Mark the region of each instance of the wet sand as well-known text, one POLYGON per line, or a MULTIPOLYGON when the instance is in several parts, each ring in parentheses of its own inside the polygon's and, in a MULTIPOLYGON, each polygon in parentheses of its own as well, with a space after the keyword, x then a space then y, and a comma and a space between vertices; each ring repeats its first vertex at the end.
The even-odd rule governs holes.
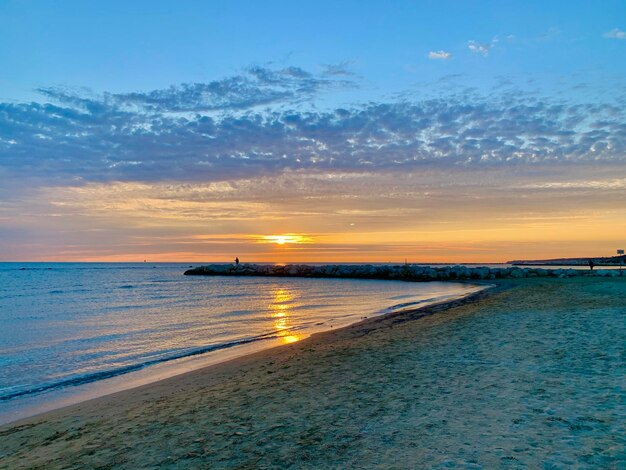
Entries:
POLYGON ((624 468, 626 464, 626 372, 624 345, 626 329, 626 277, 502 280, 499 287, 467 301, 376 319, 153 384, 76 405, 0 428, 0 468, 44 467, 49 468, 140 468, 160 466, 171 468, 538 468, 624 468))

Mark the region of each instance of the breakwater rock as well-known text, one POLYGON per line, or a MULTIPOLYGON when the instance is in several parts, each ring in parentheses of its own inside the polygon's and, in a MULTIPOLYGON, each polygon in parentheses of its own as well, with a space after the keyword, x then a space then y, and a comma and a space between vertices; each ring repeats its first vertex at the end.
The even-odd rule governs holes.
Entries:
POLYGON ((500 268, 487 267, 447 266, 436 267, 417 265, 308 265, 294 264, 290 265, 244 264, 237 266, 230 264, 212 264, 187 270, 184 275, 209 275, 256 276, 331 278, 380 279, 415 281, 456 280, 483 280, 536 277, 554 277, 597 276, 612 277, 621 275, 619 270, 593 270, 555 269, 506 267, 500 268))

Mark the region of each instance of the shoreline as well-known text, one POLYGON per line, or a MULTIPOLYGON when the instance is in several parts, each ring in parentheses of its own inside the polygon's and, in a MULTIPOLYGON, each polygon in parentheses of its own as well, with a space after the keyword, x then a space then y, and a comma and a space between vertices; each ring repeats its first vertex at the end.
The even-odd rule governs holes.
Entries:
POLYGON ((626 313, 622 300, 626 285, 622 278, 579 277, 499 281, 495 286, 460 299, 406 312, 396 312, 314 335, 302 341, 262 351, 176 377, 75 405, 0 427, 0 467, 101 467, 208 466, 212 468, 295 467, 307 468, 401 466, 479 466, 491 468, 513 464, 531 467, 577 465, 610 468, 619 462, 625 436, 618 431, 625 406, 620 402, 624 365, 620 358, 624 326, 615 320, 626 313))
MULTIPOLYGON (((149 366, 130 373, 117 375, 110 378, 79 385, 73 390, 61 389, 47 402, 40 402, 37 394, 24 399, 32 402, 21 407, 24 412, 16 412, 17 417, 0 420, 0 429, 45 415, 121 393, 129 392, 164 381, 173 380, 188 374, 200 373, 229 362, 279 348, 289 346, 289 344, 279 343, 279 338, 266 343, 258 342, 242 343, 234 347, 181 358, 157 364, 156 370, 149 366), (124 379, 130 379, 131 385, 123 384, 124 379), (98 391, 97 386, 104 387, 103 391, 98 391)), ((416 308, 409 308, 374 314, 368 317, 362 317, 351 323, 335 328, 314 332, 297 342, 308 341, 311 337, 339 331, 400 314, 412 314, 435 306, 439 312, 448 305, 455 305, 457 301, 472 297, 497 286, 483 282, 453 281, 457 284, 472 286, 481 289, 476 292, 459 294, 451 299, 428 301, 416 308), (445 306, 439 309, 439 305, 445 306)))

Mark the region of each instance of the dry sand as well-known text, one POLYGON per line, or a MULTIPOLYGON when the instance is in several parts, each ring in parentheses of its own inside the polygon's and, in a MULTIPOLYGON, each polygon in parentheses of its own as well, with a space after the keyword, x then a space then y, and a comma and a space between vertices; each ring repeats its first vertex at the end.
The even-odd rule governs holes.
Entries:
POLYGON ((84 403, 0 428, 0 467, 93 468, 140 468, 160 466, 171 468, 441 468, 626 468, 626 417, 624 340, 626 329, 626 278, 528 279, 502 282, 501 287, 472 301, 381 318, 167 380, 84 403))

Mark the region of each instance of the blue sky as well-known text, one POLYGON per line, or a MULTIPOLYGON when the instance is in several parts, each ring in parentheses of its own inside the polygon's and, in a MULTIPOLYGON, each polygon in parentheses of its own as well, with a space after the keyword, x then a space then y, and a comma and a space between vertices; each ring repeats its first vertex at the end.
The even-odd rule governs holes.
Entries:
POLYGON ((296 65, 314 73, 327 64, 345 63, 367 83, 368 91, 380 94, 403 91, 416 84, 432 82, 448 74, 465 74, 476 80, 491 80, 495 77, 546 80, 546 85, 574 74, 592 74, 602 70, 607 74, 625 74, 624 41, 604 39, 603 34, 616 28, 625 29, 626 3, 622 1, 517 1, 470 2, 454 1, 373 2, 253 2, 222 1, 202 2, 92 2, 70 1, 59 2, 5 1, 0 6, 0 61, 3 65, 1 94, 3 99, 31 99, 34 87, 55 84, 115 92, 159 89, 183 82, 207 81, 236 74, 244 67, 254 65, 296 65), (469 40, 493 46, 487 57, 468 49, 469 40), (428 52, 442 50, 452 53, 451 60, 427 60, 428 52))
POLYGON ((615 251, 626 225, 626 1, 479 2, 445 1, 383 2, 47 2, 22 0, 0 3, 0 259, 230 259, 232 249, 256 260, 381 260, 396 259, 478 261, 615 251), (306 246, 267 248, 263 235, 301 234, 306 246), (600 224, 611 227, 599 234, 589 228, 600 224))

